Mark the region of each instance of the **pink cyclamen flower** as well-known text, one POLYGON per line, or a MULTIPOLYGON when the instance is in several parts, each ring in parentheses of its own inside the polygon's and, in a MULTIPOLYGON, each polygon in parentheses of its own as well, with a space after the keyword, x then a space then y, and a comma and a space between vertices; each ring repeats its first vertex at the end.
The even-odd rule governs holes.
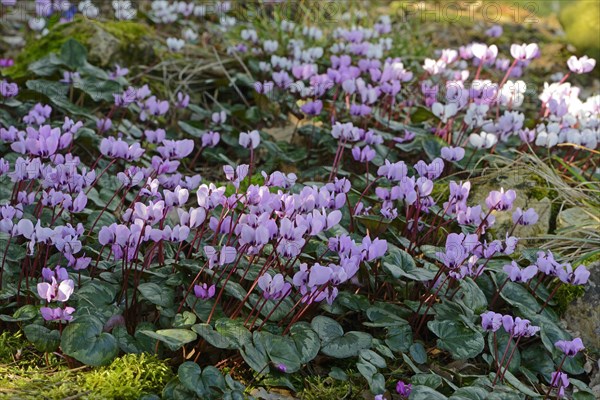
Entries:
POLYGON ((459 161, 463 159, 465 154, 465 150, 461 147, 453 147, 449 146, 451 147, 443 147, 441 150, 441 157, 446 160, 449 161, 459 161))
POLYGON ((557 276, 562 282, 574 285, 582 285, 586 284, 588 280, 590 275, 590 271, 583 265, 578 266, 574 271, 570 263, 568 263, 557 269, 557 276))
POLYGON ((397 383, 396 387, 396 391, 400 396, 405 397, 409 397, 410 394, 412 390, 412 385, 399 380, 397 383))
POLYGON ((513 190, 509 190, 505 192, 503 188, 499 191, 491 191, 486 199, 486 204, 489 210, 494 210, 503 211, 510 210, 516 197, 516 192, 513 190))
POLYGON ((203 283, 200 285, 195 285, 194 288, 194 293, 196 297, 205 300, 209 299, 213 297, 214 297, 216 288, 214 284, 210 285, 209 287, 207 283, 203 283))
POLYGON ((494 38, 500 37, 502 35, 503 31, 503 30, 502 26, 498 25, 493 25, 493 26, 486 30, 485 33, 488 36, 494 38))
POLYGON ((572 56, 568 59, 567 64, 571 71, 577 74, 587 73, 594 69, 596 62, 596 60, 587 56, 583 56, 580 58, 575 57, 577 56, 572 56))
POLYGON ((551 383, 552 387, 558 387, 559 389, 558 394, 558 398, 562 398, 566 395, 565 394, 564 388, 568 387, 570 384, 567 374, 562 372, 556 371, 551 373, 551 383))
POLYGON ((253 149, 257 148, 260 143, 260 135, 258 131, 254 130, 250 132, 241 132, 239 138, 239 144, 243 147, 249 149, 253 149))
POLYGON ((263 274, 258 280, 258 285, 263 291, 263 297, 268 300, 278 300, 282 298, 288 294, 291 288, 291 284, 285 281, 285 279, 282 274, 277 274, 272 277, 268 274, 263 274))
POLYGON ((73 280, 69 279, 64 280, 59 284, 54 276, 53 278, 52 276, 51 283, 44 282, 38 283, 37 287, 38 295, 43 299, 49 302, 55 301, 65 302, 68 300, 74 291, 74 284, 73 280))
POLYGON ((483 329, 487 331, 496 332, 502 325, 502 314, 497 313, 492 311, 488 311, 488 312, 481 314, 482 321, 481 324, 483 329))
POLYGON ((49 321, 71 321, 73 318, 72 314, 75 312, 75 308, 66 306, 64 309, 60 308, 41 307, 40 312, 44 320, 49 321))
POLYGON ((512 220, 513 218, 513 223, 526 226, 535 224, 538 220, 538 215, 533 208, 530 208, 524 212, 518 207, 513 214, 512 220))
POLYGON ((584 350, 585 348, 581 339, 580 338, 576 338, 570 341, 564 340, 556 341, 555 346, 559 349, 566 355, 569 357, 573 357, 579 353, 579 352, 584 350))
POLYGON ((531 60, 539 55, 539 46, 535 43, 528 44, 522 44, 520 45, 516 44, 512 44, 510 50, 511 55, 518 60, 531 60))
POLYGON ((503 267, 503 271, 508 274, 509 278, 512 282, 522 282, 526 283, 530 280, 537 274, 538 270, 536 265, 530 265, 529 267, 522 269, 516 264, 513 260, 512 263, 508 264, 503 267))
POLYGON ((323 107, 323 104, 321 100, 315 100, 317 101, 308 102, 301 106, 301 108, 302 112, 308 115, 312 116, 316 116, 320 114, 323 107))

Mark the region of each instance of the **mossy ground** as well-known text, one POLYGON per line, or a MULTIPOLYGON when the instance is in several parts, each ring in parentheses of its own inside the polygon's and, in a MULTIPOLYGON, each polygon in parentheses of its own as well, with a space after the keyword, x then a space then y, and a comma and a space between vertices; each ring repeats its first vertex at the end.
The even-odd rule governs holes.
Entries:
POLYGON ((174 376, 166 362, 148 354, 129 354, 116 359, 107 367, 91 368, 86 367, 69 368, 64 360, 54 355, 37 353, 27 341, 22 333, 3 332, 0 336, 0 399, 62 399, 69 398, 106 400, 111 399, 137 399, 159 395, 168 381, 174 376))
POLYGON ((2 71, 4 75, 16 80, 28 77, 27 67, 33 62, 41 59, 52 53, 59 52, 64 42, 71 38, 76 40, 90 48, 99 45, 92 40, 99 31, 103 31, 115 38, 124 49, 138 43, 144 38, 150 38, 155 36, 153 28, 146 24, 134 21, 103 21, 93 20, 77 16, 72 22, 60 24, 50 24, 49 34, 38 39, 29 38, 26 45, 16 58, 13 66, 2 71))

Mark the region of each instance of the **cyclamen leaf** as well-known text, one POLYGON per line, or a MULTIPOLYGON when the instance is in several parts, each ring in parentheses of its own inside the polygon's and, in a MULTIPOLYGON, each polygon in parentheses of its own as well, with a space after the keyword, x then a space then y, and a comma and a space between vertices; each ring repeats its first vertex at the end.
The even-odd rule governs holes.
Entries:
POLYGON ((305 322, 300 322, 293 325, 290 330, 290 335, 299 353, 300 363, 305 364, 313 360, 318 354, 320 347, 320 342, 319 337, 315 331, 311 329, 310 325, 305 322))
POLYGON ((103 331, 103 324, 99 319, 91 315, 84 315, 73 320, 64 328, 61 339, 61 347, 64 353, 87 365, 98 366, 108 364, 113 358, 117 356, 119 348, 116 339, 109 333, 103 331))
POLYGON ((428 322, 428 326, 431 331, 438 336, 438 346, 443 349, 448 351, 454 359, 466 359, 475 357, 483 351, 484 347, 484 340, 482 334, 478 331, 473 330, 458 321, 447 320, 441 321, 434 320, 428 322))
POLYGON ((84 65, 87 58, 87 51, 85 47, 75 39, 70 38, 62 45, 60 53, 60 58, 69 68, 75 69, 84 65))
POLYGON ((156 332, 150 331, 145 330, 140 332, 150 337, 158 340, 166 344, 172 351, 176 351, 184 345, 193 341, 197 339, 197 335, 196 333, 186 329, 165 329, 161 330, 157 330, 156 332))
POLYGON ((56 350, 60 343, 60 332, 57 330, 51 330, 44 326, 36 324, 32 324, 24 326, 23 330, 28 340, 33 343, 37 350, 43 352, 51 352, 56 350))
POLYGON ((144 298, 156 305, 163 307, 169 307, 173 305, 174 293, 172 289, 168 288, 162 287, 155 283, 150 282, 138 285, 138 289, 144 298))

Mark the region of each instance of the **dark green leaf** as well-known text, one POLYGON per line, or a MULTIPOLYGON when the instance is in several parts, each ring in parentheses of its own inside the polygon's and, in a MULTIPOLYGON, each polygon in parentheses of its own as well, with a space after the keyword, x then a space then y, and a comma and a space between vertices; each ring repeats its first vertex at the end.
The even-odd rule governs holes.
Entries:
POLYGON ((484 340, 482 334, 478 331, 470 329, 460 322, 448 320, 440 321, 435 320, 428 322, 428 326, 431 331, 438 336, 438 346, 443 349, 448 351, 454 359, 466 359, 475 357, 483 351, 484 347, 484 340))
POLYGON ((83 66, 85 64, 87 57, 87 51, 85 47, 80 43, 74 39, 70 38, 62 45, 60 53, 60 58, 66 65, 72 69, 76 69, 83 66))
POLYGON ((60 332, 57 330, 51 330, 41 325, 35 324, 32 324, 24 326, 23 330, 28 340, 33 343, 37 350, 43 352, 51 352, 55 351, 58 347, 60 343, 60 332))
POLYGON ((320 342, 318 334, 312 330, 309 324, 305 322, 300 322, 293 325, 290 330, 290 335, 295 344, 297 350, 299 354, 300 363, 305 364, 313 360, 317 355, 320 348, 320 342))
POLYGON ((140 331, 142 333, 154 339, 156 339, 166 344, 172 351, 176 351, 184 345, 193 341, 196 340, 197 336, 196 333, 186 329, 164 329, 162 330, 158 330, 155 332, 146 330, 140 331))
POLYGON ((210 344, 215 347, 222 349, 232 348, 232 344, 225 336, 214 330, 210 324, 202 323, 200 324, 193 325, 191 329, 198 334, 203 338, 210 344))
POLYGON ((109 363, 118 353, 119 348, 116 339, 109 333, 103 331, 103 324, 99 319, 91 315, 85 315, 75 319, 69 323, 63 331, 61 341, 61 347, 64 353, 87 365, 97 366, 109 363))
POLYGON ((435 275, 434 272, 424 268, 418 268, 413 258, 406 252, 397 248, 392 248, 384 258, 383 263, 384 268, 396 279, 405 278, 418 281, 427 281, 433 279, 435 275))
POLYGON ((174 293, 172 289, 167 287, 161 286, 155 283, 149 282, 138 285, 138 289, 144 298, 156 305, 167 308, 173 306, 174 297, 174 293))

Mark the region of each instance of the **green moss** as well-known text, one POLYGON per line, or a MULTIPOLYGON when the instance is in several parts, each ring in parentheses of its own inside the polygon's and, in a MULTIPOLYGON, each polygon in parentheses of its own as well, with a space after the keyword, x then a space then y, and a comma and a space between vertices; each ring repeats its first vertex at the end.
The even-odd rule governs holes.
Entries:
POLYGON ((100 27, 121 41, 127 43, 138 44, 143 37, 148 37, 153 36, 153 31, 149 26, 138 22, 130 21, 111 21, 103 22, 93 21, 94 24, 100 27))
POLYGON ((94 393, 94 398, 103 399, 139 399, 143 394, 159 393, 166 384, 172 377, 172 372, 166 364, 155 356, 144 354, 139 355, 135 354, 129 354, 115 360, 109 367, 93 370, 82 376, 82 387, 94 393))
POLYGON ((3 70, 3 74, 15 80, 25 78, 29 73, 27 69, 32 62, 37 61, 53 53, 59 52, 63 43, 72 38, 83 44, 91 51, 98 46, 98 33, 103 32, 105 36, 119 42, 118 48, 125 54, 129 54, 132 46, 136 46, 145 38, 151 38, 155 36, 153 28, 143 23, 131 21, 108 21, 104 22, 77 17, 72 22, 54 25, 46 36, 36 39, 32 37, 27 39, 27 44, 15 59, 15 64, 11 67, 3 70))
POLYGON ((93 30, 89 24, 79 24, 75 22, 57 25, 45 36, 39 39, 29 38, 26 45, 16 58, 13 66, 4 70, 3 74, 13 79, 21 79, 28 75, 28 66, 33 62, 41 59, 52 53, 59 52, 63 43, 72 38, 82 43, 86 43, 93 34, 93 30), (76 23, 80 28, 73 30, 70 28, 76 23))
POLYGON ((164 361, 159 360, 156 356, 129 354, 115 360, 109 366, 91 369, 84 368, 68 369, 65 365, 45 367, 22 366, 20 362, 16 364, 0 365, 0 399, 10 399, 14 398, 25 399, 63 399, 69 397, 74 397, 93 400, 120 399, 137 399, 147 394, 159 394, 168 381, 173 377, 173 373, 164 361))
POLYGON ((581 297, 585 294, 585 290, 583 286, 577 285, 562 285, 558 290, 556 294, 555 298, 557 302, 558 309, 560 313, 564 313, 568 306, 574 302, 577 298, 581 297))
POLYGON ((337 399, 361 399, 362 390, 360 387, 356 386, 350 381, 342 381, 336 380, 330 377, 311 376, 305 380, 305 388, 298 396, 303 400, 337 399))

